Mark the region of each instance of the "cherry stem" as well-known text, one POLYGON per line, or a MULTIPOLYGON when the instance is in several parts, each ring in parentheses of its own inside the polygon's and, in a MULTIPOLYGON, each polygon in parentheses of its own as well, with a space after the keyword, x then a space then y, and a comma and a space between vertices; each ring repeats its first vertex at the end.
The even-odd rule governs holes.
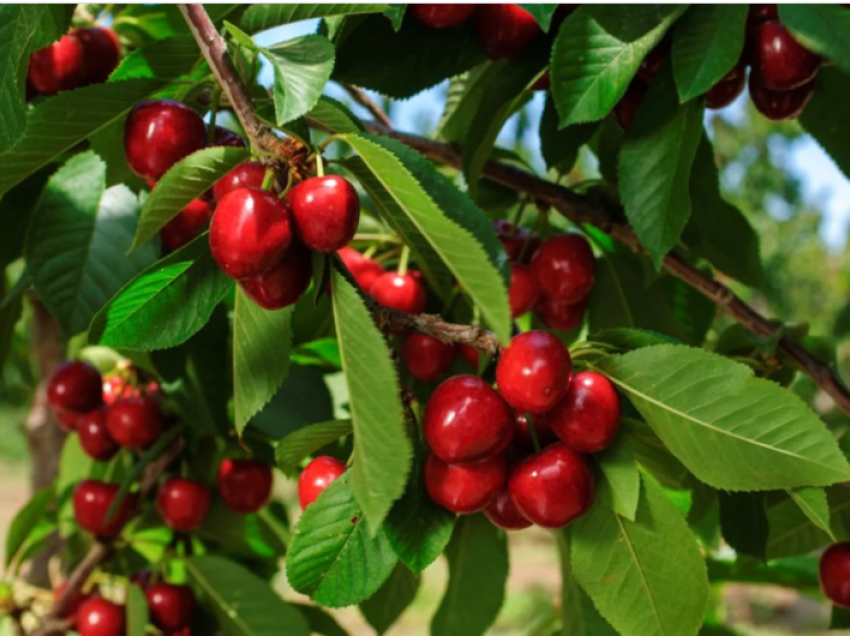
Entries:
POLYGON ((287 170, 287 182, 284 190, 280 193, 279 198, 282 199, 288 194, 291 189, 293 185, 294 179, 293 175, 292 170, 287 170))
POLYGON ((262 184, 262 190, 270 190, 274 182, 275 176, 275 171, 271 168, 267 168, 265 172, 264 177, 262 184))
POLYGON ((521 222, 530 199, 525 198, 520 204, 514 216, 512 221, 513 225, 518 227, 521 222))
POLYGON ((315 157, 316 165, 316 173, 318 177, 324 177, 324 161, 321 152, 317 152, 315 157))
POLYGON ((402 276, 406 275, 408 268, 409 261, 410 255, 410 250, 409 246, 405 245, 402 248, 398 266, 397 269, 397 273, 402 276))
POLYGON ((536 431, 534 421, 532 417, 531 413, 525 413, 525 417, 527 422, 527 425, 534 449, 537 454, 541 451, 541 447, 539 441, 536 431))

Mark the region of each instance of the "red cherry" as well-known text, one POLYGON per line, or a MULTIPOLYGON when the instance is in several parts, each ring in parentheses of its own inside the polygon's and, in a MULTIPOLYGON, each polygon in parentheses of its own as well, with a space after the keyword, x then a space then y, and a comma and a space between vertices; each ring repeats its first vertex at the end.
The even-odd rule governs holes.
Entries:
POLYGON ((125 154, 129 167, 140 177, 150 180, 157 180, 169 170, 174 164, 205 146, 206 127, 200 116, 193 110, 184 104, 169 100, 142 101, 131 110, 125 125, 124 138, 125 154))
POLYGON ((212 212, 208 203, 199 198, 193 200, 159 231, 162 244, 167 252, 172 252, 181 248, 202 233, 206 228, 212 216, 212 212))
POLYGON ((111 436, 108 431, 106 421, 106 408, 101 407, 79 417, 77 421, 77 430, 80 444, 87 455, 98 461, 106 461, 112 458, 118 451, 120 447, 111 436))
POLYGON ((57 411, 68 411, 79 414, 93 410, 102 404, 102 381, 99 371, 93 366, 85 362, 77 361, 71 361, 60 364, 52 373, 47 383, 47 400, 50 407, 57 411))
POLYGON ((324 253, 333 252, 345 246, 354 237, 360 217, 360 202, 356 191, 349 181, 337 175, 308 178, 292 188, 285 198, 291 211, 295 232, 304 244, 311 250, 324 253))
POLYGON ((298 492, 301 509, 304 510, 317 499, 322 492, 334 481, 346 472, 346 464, 332 457, 326 456, 319 456, 309 462, 300 475, 298 482, 298 492))
POLYGON ((618 103, 614 106, 614 112, 618 122, 623 130, 627 130, 633 120, 648 89, 648 85, 637 77, 629 85, 625 93, 618 103))
POLYGON ((511 311, 511 316, 515 318, 531 311, 539 298, 540 292, 535 278, 532 274, 529 266, 518 264, 512 264, 509 291, 509 303, 511 311))
POLYGON ((82 81, 83 85, 97 84, 105 82, 118 65, 121 53, 120 44, 117 36, 112 29, 97 27, 86 27, 70 31, 71 35, 76 37, 82 46, 84 71, 82 81))
POLYGON ((541 30, 533 16, 519 5, 513 4, 481 4, 476 6, 473 18, 473 23, 477 37, 492 59, 508 58, 516 56, 529 46, 533 40, 542 34, 541 30))
MULTIPOLYGON (((59 618, 68 619, 72 620, 72 626, 76 626, 77 617, 77 613, 80 607, 90 596, 78 590, 71 597, 64 610, 59 616, 59 618)), ((64 593, 67 587, 67 581, 63 581, 56 586, 53 591, 53 597, 55 603, 64 593)))
POLYGON ((498 527, 508 531, 512 531, 521 530, 529 527, 533 524, 522 516, 510 498, 507 488, 503 488, 483 511, 489 520, 498 527))
POLYGON ((752 74, 760 85, 769 90, 784 91, 799 87, 813 80, 821 65, 821 58, 798 43, 780 21, 772 20, 759 25, 753 32, 752 53, 752 74))
POLYGON ((104 378, 102 387, 103 401, 106 405, 111 405, 119 399, 126 397, 136 396, 140 395, 140 391, 129 382, 119 375, 114 375, 104 378))
POLYGON ((771 20, 778 20, 778 8, 776 4, 749 4, 748 26, 755 26, 771 20))
POLYGON ((418 20, 429 27, 438 29, 456 26, 464 22, 472 15, 475 5, 469 4, 414 4, 409 6, 410 13, 418 20))
POLYGON ((822 555, 819 566, 819 575, 821 588, 825 596, 836 605, 845 608, 850 608, 850 542, 832 544, 822 555))
MULTIPOLYGON (((534 450, 535 446, 529 428, 529 422, 527 414, 514 411, 514 420, 515 424, 514 429, 514 440, 516 444, 526 450, 534 450)), ((546 446, 553 442, 557 439, 551 428, 547 415, 539 415, 532 418, 534 429, 538 442, 541 447, 546 446)))
POLYGON ((185 585, 176 585, 165 583, 158 583, 150 586, 145 590, 145 594, 150 612, 150 618, 152 623, 167 634, 172 634, 190 625, 193 619, 196 605, 195 597, 190 587, 185 585))
POLYGON ((65 35, 58 41, 31 54, 29 62, 28 77, 33 87, 40 93, 46 95, 53 95, 61 91, 71 90, 79 86, 83 79, 84 67, 84 54, 83 47, 78 38, 73 35, 65 35))
POLYGON ((273 483, 273 476, 271 467, 267 463, 257 460, 249 460, 225 459, 220 465, 217 474, 217 484, 219 495, 227 506, 236 513, 247 514, 256 512, 267 504, 271 495, 273 483))
POLYGON ((361 254, 352 248, 348 247, 342 247, 337 253, 360 287, 368 293, 377 278, 385 273, 384 267, 372 259, 361 254))
POLYGON ((159 488, 156 501, 157 509, 164 522, 173 529, 182 532, 188 532, 196 529, 201 525, 208 511, 211 497, 208 489, 200 482, 184 478, 172 477, 165 481, 159 488))
POLYGON ((510 496, 519 513, 533 523, 545 528, 557 529, 566 525, 589 510, 593 502, 595 490, 595 479, 589 462, 582 456, 557 443, 521 461, 512 469, 508 482, 510 496))
POLYGON ((244 139, 237 134, 226 128, 216 125, 214 129, 212 140, 205 145, 208 147, 228 147, 247 148, 247 145, 244 139))
POLYGON ((298 301, 310 285, 312 274, 312 260, 311 253, 297 241, 293 241, 282 260, 269 271, 256 277, 244 278, 238 282, 247 295, 258 305, 266 309, 275 310, 288 306, 298 301))
POLYGON ((756 109, 767 118, 774 121, 782 121, 796 119, 803 111, 813 95, 815 86, 814 81, 810 83, 789 91, 773 91, 765 88, 756 82, 751 72, 749 83, 750 96, 756 109))
POLYGON ((558 302, 577 303, 585 299, 591 291, 595 278, 595 262, 592 249, 585 238, 577 234, 561 234, 546 240, 535 253, 532 259, 531 268, 542 294, 558 302))
POLYGON ((106 419, 108 431, 112 438, 121 446, 132 449, 143 449, 155 442, 165 427, 164 417, 155 399, 148 395, 139 395, 120 399, 108 408, 106 419))
POLYGON ((69 433, 75 431, 77 427, 78 420, 81 414, 71 411, 54 410, 53 414, 61 429, 69 433))
POLYGON ((502 452, 510 443, 513 436, 514 418, 506 403, 487 382, 473 375, 459 375, 450 378, 441 383, 429 398, 423 417, 424 437, 432 452, 443 461, 451 463, 472 462, 488 458, 502 452))
POLYGON ((85 601, 78 610, 77 617, 77 630, 80 636, 124 636, 126 631, 125 620, 125 612, 124 608, 100 597, 94 597, 85 601))
POLYGON ((457 348, 461 356, 468 365, 477 373, 480 365, 480 352, 476 349, 469 345, 461 344, 457 348))
POLYGON ((506 220, 499 219, 492 222, 499 239, 512 262, 527 263, 540 244, 539 236, 522 227, 518 227, 506 220))
POLYGON ((575 304, 557 302, 545 296, 541 296, 534 308, 535 313, 543 324, 551 329, 567 331, 574 329, 580 325, 583 319, 588 304, 587 299, 575 304))
POLYGON ((95 480, 83 480, 76 488, 73 495, 73 505, 76 522, 82 529, 96 536, 103 538, 111 538, 117 536, 135 512, 138 497, 135 493, 127 494, 112 516, 107 521, 106 516, 119 490, 119 486, 95 480))
POLYGON ((425 290, 422 286, 410 272, 402 275, 396 272, 386 272, 376 279, 371 288, 370 293, 380 305, 409 313, 422 313, 425 309, 427 299, 425 290))
POLYGON ((434 502, 450 511, 460 514, 471 514, 485 508, 497 495, 504 486, 507 475, 506 455, 500 454, 480 462, 460 464, 449 464, 444 462, 431 452, 427 457, 424 469, 424 482, 427 493, 434 502))
POLYGON ((261 189, 266 173, 266 169, 265 165, 259 162, 244 162, 233 169, 216 182, 213 188, 213 192, 216 200, 221 201, 225 195, 234 190, 247 187, 261 189))
POLYGON ((608 447, 615 438, 619 428, 621 411, 618 395, 612 383, 604 376, 595 372, 586 371, 574 374, 566 396, 545 416, 552 430, 566 446, 579 453, 596 453, 608 447))
POLYGON ((412 376, 420 381, 429 382, 436 380, 443 374, 453 361, 455 356, 455 350, 453 346, 446 344, 436 338, 423 334, 415 333, 409 335, 404 342, 402 350, 402 357, 412 376))
POLYGON ((708 91, 706 93, 706 104, 709 109, 720 109, 725 107, 732 103, 743 92, 746 81, 746 75, 745 68, 741 63, 734 68, 708 91))
POLYGON ((256 188, 241 188, 230 192, 219 201, 212 219, 210 231, 210 247, 214 258, 221 268, 230 276, 238 279, 258 276, 267 272, 280 262, 292 241, 289 213, 285 203, 270 192, 256 188))
POLYGON ((496 368, 496 379, 499 390, 506 401, 516 410, 535 414, 544 413, 553 407, 565 394, 569 381, 572 365, 569 353, 562 343, 553 335, 543 331, 529 331, 514 337, 508 347, 502 352, 496 368))

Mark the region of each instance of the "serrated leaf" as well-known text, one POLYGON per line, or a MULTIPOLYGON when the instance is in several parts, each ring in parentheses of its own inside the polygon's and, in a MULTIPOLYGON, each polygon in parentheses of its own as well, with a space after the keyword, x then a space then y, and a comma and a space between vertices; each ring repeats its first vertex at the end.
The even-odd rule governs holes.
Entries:
POLYGON ((570 546, 567 531, 560 531, 555 533, 560 556, 562 580, 561 599, 561 625, 560 636, 617 636, 616 632, 602 617, 586 593, 578 584, 573 573, 570 546))
POLYGON ((9 525, 5 543, 5 558, 4 563, 7 568, 27 541, 37 525, 45 516, 55 498, 55 491, 52 486, 38 491, 30 499, 16 514, 9 525))
POLYGON ((787 491, 792 500, 794 501, 809 520, 828 535, 832 541, 836 541, 830 526, 830 510, 829 505, 825 491, 821 488, 808 487, 808 488, 791 489, 787 491))
POLYGON ((125 607, 126 615, 126 632, 127 636, 145 636, 149 618, 148 606, 145 594, 140 586, 136 585, 127 585, 126 590, 127 595, 125 607))
POLYGON ((833 160, 844 176, 850 178, 850 144, 844 143, 850 136, 850 85, 848 85, 846 73, 834 68, 821 68, 816 81, 816 88, 811 100, 798 120, 833 160))
POLYGON ((360 506, 356 503, 349 483, 351 476, 350 471, 331 483, 305 511, 299 522, 287 555, 287 578, 296 591, 308 595, 319 604, 329 607, 342 607, 359 603, 373 595, 390 576, 398 560, 381 528, 375 536, 370 536, 360 506))
POLYGON ((532 15, 537 23, 544 32, 548 32, 551 25, 552 19, 560 5, 556 4, 518 4, 532 15))
POLYGON ((302 4, 254 4, 248 7, 241 19, 240 26, 251 34, 278 26, 311 19, 335 16, 375 13, 382 13, 390 7, 386 4, 302 4))
POLYGON ((171 80, 176 79, 190 72, 201 58, 201 54, 196 41, 192 35, 187 34, 156 41, 133 51, 121 60, 119 65, 110 77, 110 83, 131 79, 156 78, 164 80, 171 80))
POLYGON ((650 330, 626 328, 608 328, 592 334, 590 338, 591 342, 598 342, 614 346, 624 351, 662 344, 680 344, 675 339, 650 330))
POLYGON ((718 493, 720 521, 723 538, 737 553, 754 557, 761 560, 765 558, 769 527, 765 506, 763 493, 735 492, 730 493, 722 491, 718 493))
POLYGON ((659 345, 604 359, 599 366, 628 398, 666 445, 699 479, 714 487, 729 490, 764 490, 827 485, 850 479, 850 468, 832 436, 821 421, 797 396, 769 381, 755 378, 750 367, 702 350, 672 345, 659 345))
POLYGON ((155 235, 187 205, 204 193, 233 168, 250 157, 250 152, 245 148, 222 147, 213 147, 200 150, 188 156, 176 164, 161 178, 144 203, 133 243, 132 249, 136 249, 155 235))
POLYGON ((414 599, 419 588, 420 579, 402 564, 398 564, 391 575, 380 589, 371 597, 359 605, 363 615, 379 636, 383 635, 397 620, 414 599))
POLYGON ((580 148, 591 140, 599 126, 593 123, 574 125, 559 130, 557 113, 554 101, 550 93, 547 97, 540 123, 540 140, 541 154, 549 169, 555 169, 559 172, 566 173, 572 169, 577 159, 580 148))
POLYGON ((628 437, 620 435, 611 446, 594 456, 604 478, 600 486, 601 491, 609 493, 613 511, 631 521, 634 521, 640 495, 640 476, 635 458, 634 450, 628 437))
POLYGON ((850 44, 846 36, 850 28, 850 16, 844 6, 836 4, 783 4, 778 6, 780 21, 793 35, 796 40, 808 49, 822 55, 833 62, 846 73, 850 72, 850 44))
MULTIPOLYGON (((798 555, 808 554, 830 542, 830 535, 825 532, 811 521, 796 502, 789 496, 780 499, 767 508, 767 513, 770 529, 766 549, 766 555, 768 559, 775 559, 798 555)), ((837 530, 840 526, 838 519, 850 509, 850 502, 845 499, 834 502, 832 508, 833 520, 837 530)))
POLYGON ((287 436, 277 443, 275 447, 275 455, 277 467, 286 474, 292 475, 303 460, 323 447, 352 432, 352 425, 351 420, 335 420, 327 422, 312 424, 297 430, 287 436))
POLYGON ((322 370, 315 367, 306 367, 298 365, 293 359, 287 378, 272 400, 252 421, 251 425, 264 432, 273 440, 279 440, 312 423, 331 421, 334 416, 334 407, 331 395, 322 370))
POLYGON ((330 129, 332 133, 352 133, 354 134, 365 131, 361 122, 351 111, 346 105, 330 97, 323 95, 307 115, 312 120, 330 129))
POLYGON ((274 97, 277 125, 283 125, 308 113, 316 104, 333 70, 335 50, 333 46, 326 38, 316 35, 306 35, 262 50, 271 63, 274 70, 274 97))
POLYGON ((572 566, 576 578, 602 615, 624 636, 695 636, 701 626, 709 592, 706 569, 695 538, 682 517, 660 489, 651 480, 643 480, 640 503, 634 523, 622 518, 603 505, 595 505, 587 515, 575 522, 572 533, 572 566))

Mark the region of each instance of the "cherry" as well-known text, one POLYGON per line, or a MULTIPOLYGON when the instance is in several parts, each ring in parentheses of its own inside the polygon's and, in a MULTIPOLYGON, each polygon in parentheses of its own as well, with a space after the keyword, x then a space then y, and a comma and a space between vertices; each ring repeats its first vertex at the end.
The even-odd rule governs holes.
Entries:
POLYGON ((614 112, 617 120, 623 130, 627 130, 631 124, 648 89, 648 84, 636 77, 629 85, 625 93, 618 103, 614 106, 614 112))
POLYGON ((506 220, 500 219, 493 221, 494 230, 496 230, 498 237, 511 261, 518 263, 527 263, 540 244, 539 236, 522 227, 519 227, 506 220))
POLYGON ((518 264, 512 264, 509 291, 509 303, 511 311, 511 316, 515 318, 531 311, 539 298, 540 292, 535 278, 532 274, 529 266, 518 264))
POLYGON ((160 230, 161 243, 167 252, 176 251, 190 242, 205 230, 212 216, 212 212, 208 203, 197 197, 186 206, 160 230))
POLYGON ((575 304, 557 302, 545 296, 541 296, 534 308, 535 313, 543 324, 551 329, 567 331, 574 329, 580 325, 588 304, 587 299, 575 304))
POLYGON ((460 514, 471 514, 485 508, 498 494, 505 484, 507 473, 506 458, 504 454, 499 454, 479 462, 460 464, 447 464, 431 452, 426 459, 424 470, 424 481, 426 492, 434 502, 450 511, 460 514))
POLYGON ((360 202, 356 191, 349 181, 337 175, 328 175, 306 179, 293 187, 285 198, 290 208, 296 233, 303 243, 311 250, 324 253, 333 252, 345 246, 354 237, 360 217, 360 202))
POLYGON ((528 331, 513 338, 508 347, 502 352, 496 368, 496 379, 499 390, 504 398, 514 409, 535 414, 544 413, 553 407, 565 394, 569 381, 572 366, 569 353, 562 343, 553 335, 543 331, 528 331))
POLYGON ((642 61, 638 69, 636 74, 639 79, 647 83, 651 82, 665 58, 666 58, 670 50, 670 39, 665 39, 651 50, 642 61))
POLYGON ((819 567, 819 575, 821 588, 825 596, 836 605, 846 608, 850 608, 850 542, 832 544, 821 556, 819 567))
POLYGON ((744 65, 739 63, 738 65, 706 92, 706 104, 709 109, 720 109, 725 107, 732 103, 743 91, 746 81, 746 73, 744 65))
POLYGON ((337 253, 356 281, 361 288, 368 293, 377 278, 385 273, 384 267, 377 262, 361 254, 352 248, 348 247, 342 247, 337 253))
POLYGON ((346 472, 346 464, 330 456, 319 456, 309 462, 300 475, 298 482, 298 489, 299 501, 302 511, 315 501, 324 490, 334 481, 346 472))
MULTIPOLYGON (((527 414, 514 411, 514 440, 517 445, 526 450, 534 450, 535 448, 529 427, 529 419, 527 414)), ((549 422, 548 415, 540 415, 532 418, 535 433, 540 446, 545 446, 557 440, 549 422)))
POLYGON ((811 81, 817 73, 821 64, 821 58, 798 43, 780 21, 772 20, 763 23, 755 28, 752 36, 751 49, 752 74, 760 85, 769 90, 784 91, 799 87, 811 81))
POLYGON ((402 274, 395 272, 386 272, 376 279, 371 288, 370 293, 380 305, 409 313, 423 313, 427 299, 425 290, 419 281, 409 272, 402 274))
POLYGON ((750 96, 756 109, 767 118, 774 121, 782 121, 796 119, 803 111, 813 95, 815 86, 814 81, 810 83, 789 91, 773 91, 765 88, 756 81, 751 73, 749 83, 750 96))
POLYGON ((152 623, 167 634, 173 634, 189 626, 193 620, 196 604, 195 597, 190 587, 185 585, 176 585, 161 582, 151 585, 144 591, 150 612, 150 618, 152 623))
POLYGON ((748 25, 755 26, 771 20, 778 20, 778 8, 776 4, 752 4, 749 6, 748 25))
POLYGON ((476 6, 473 18, 473 22, 476 34, 479 40, 492 59, 509 58, 518 55, 536 38, 542 34, 541 30, 533 16, 519 5, 513 4, 481 4, 476 6))
POLYGON ((241 514, 255 513, 267 504, 271 495, 273 483, 273 476, 271 467, 267 463, 257 460, 250 460, 226 459, 220 464, 217 474, 217 481, 218 493, 229 509, 241 514))
POLYGON ((121 53, 120 44, 117 36, 112 29, 97 27, 87 27, 73 30, 69 33, 78 39, 82 47, 84 71, 82 81, 84 85, 96 84, 105 82, 118 65, 121 53))
POLYGON ((166 480, 159 488, 156 501, 157 509, 164 522, 173 529, 182 532, 188 532, 196 529, 201 525, 209 509, 211 497, 209 490, 200 482, 185 478, 173 477, 166 480))
POLYGON ((118 451, 120 447, 111 436, 108 431, 106 421, 106 408, 102 407, 78 417, 77 424, 77 430, 80 444, 87 455, 98 461, 106 461, 112 458, 118 451))
POLYGON ((442 375, 454 360, 456 351, 454 347, 426 334, 412 333, 405 339, 402 349, 402 357, 412 376, 420 381, 429 382, 436 380, 442 375))
POLYGON ((194 110, 179 102, 168 100, 142 101, 132 109, 126 121, 124 135, 125 156, 130 167, 139 177, 150 180, 157 180, 169 170, 173 165, 187 156, 203 148, 206 140, 206 128, 202 119, 194 110))
POLYGON ((230 276, 238 279, 258 276, 271 270, 284 256, 292 240, 289 214, 285 203, 270 192, 256 188, 241 188, 230 192, 219 201, 212 219, 210 231, 210 245, 213 257, 222 269, 230 276))
POLYGON ((533 523, 545 528, 559 529, 589 510, 593 502, 595 489, 595 479, 589 462, 582 456, 556 442, 540 452, 521 461, 512 469, 508 482, 510 497, 520 514, 533 523))
POLYGON ((93 366, 85 362, 77 361, 71 361, 60 364, 52 373, 47 383, 47 401, 50 407, 58 412, 67 411, 78 414, 87 412, 96 408, 102 403, 102 381, 99 371, 93 366))
POLYGON ((472 346, 464 344, 459 344, 457 349, 463 359, 474 371, 478 372, 480 364, 480 352, 472 346))
POLYGON ((247 145, 245 141, 242 137, 228 129, 217 125, 214 128, 213 136, 212 140, 207 143, 207 147, 228 147, 247 148, 247 145))
POLYGON ((442 382, 432 394, 426 406, 423 418, 424 437, 432 452, 443 461, 451 463, 472 462, 488 458, 502 452, 510 443, 513 436, 514 418, 506 403, 488 383, 474 375, 457 375, 442 382))
POLYGON ((109 434, 121 446, 132 449, 142 449, 153 443, 165 428, 164 418, 160 408, 155 399, 149 395, 139 395, 119 399, 107 411, 106 422, 109 434))
POLYGON ((558 302, 577 303, 585 299, 591 291, 595 278, 595 262, 592 249, 585 238, 577 234, 561 234, 546 240, 535 253, 532 259, 531 268, 542 294, 558 302))
POLYGON ((79 39, 73 35, 65 35, 58 41, 31 54, 29 62, 28 78, 33 87, 40 93, 46 95, 54 95, 60 91, 71 90, 79 86, 83 78, 84 68, 84 54, 83 47, 79 39))
POLYGON ((483 511, 485 515, 494 525, 505 530, 510 531, 521 530, 529 527, 533 524, 522 516, 510 498, 507 488, 503 488, 483 511))
POLYGON ((608 447, 615 438, 619 428, 621 411, 618 395, 612 383, 604 376, 595 372, 586 371, 574 374, 566 395, 546 416, 551 429, 566 446, 579 453, 596 453, 608 447))
POLYGON ((259 162, 244 162, 234 168, 217 181, 213 188, 213 192, 216 200, 221 201, 225 195, 234 190, 247 187, 256 188, 261 188, 263 184, 266 172, 266 166, 259 162))
MULTIPOLYGON (((59 616, 59 618, 68 619, 72 620, 72 626, 76 625, 77 613, 80 607, 90 596, 78 590, 71 597, 66 605, 65 609, 59 616)), ((64 593, 67 587, 67 581, 63 581, 56 586, 53 591, 53 597, 55 603, 64 593)))
POLYGON ((111 538, 117 536, 135 512, 138 498, 136 494, 127 494, 123 499, 111 517, 107 521, 106 516, 119 490, 119 486, 95 480, 83 480, 75 489, 73 496, 73 505, 76 522, 84 530, 100 538, 111 538))
POLYGON ((267 272, 255 277, 241 279, 239 283, 241 287, 250 298, 258 305, 266 309, 273 310, 288 306, 298 301, 310 285, 312 274, 312 260, 311 253, 297 241, 293 241, 288 250, 280 262, 267 272))
POLYGON ((94 597, 85 601, 80 607, 77 613, 77 630, 80 636, 125 636, 125 612, 124 608, 103 598, 94 597))
POLYGON ((472 15, 475 5, 469 4, 416 4, 408 6, 410 13, 418 20, 429 27, 438 29, 456 26, 464 22, 472 15))

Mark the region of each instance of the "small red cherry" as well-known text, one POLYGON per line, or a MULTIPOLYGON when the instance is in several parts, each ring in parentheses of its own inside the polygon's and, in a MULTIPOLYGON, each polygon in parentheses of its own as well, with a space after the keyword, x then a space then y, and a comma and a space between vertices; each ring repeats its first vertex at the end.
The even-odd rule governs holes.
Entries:
POLYGON ((753 32, 751 47, 752 74, 760 85, 769 90, 784 91, 799 87, 813 80, 821 65, 821 58, 798 43, 787 29, 777 19, 760 24, 753 32))
POLYGON ((81 414, 71 411, 54 410, 53 414, 61 429, 69 433, 75 431, 77 427, 78 420, 81 414))
POLYGON ((80 607, 77 613, 77 630, 80 636, 124 636, 126 629, 125 608, 100 597, 94 597, 85 601, 80 607))
POLYGON ((271 467, 267 463, 257 460, 249 460, 225 459, 220 465, 217 474, 217 484, 219 495, 227 506, 236 513, 247 514, 256 512, 267 504, 271 495, 273 483, 273 476, 271 467))
POLYGON ((120 375, 113 375, 103 379, 103 401, 107 406, 111 405, 119 399, 126 397, 136 396, 140 395, 139 390, 135 388, 132 384, 120 375))
POLYGON ((360 202, 356 191, 349 181, 337 175, 328 175, 306 179, 293 187, 285 198, 290 208, 295 231, 302 242, 311 250, 324 253, 335 252, 348 244, 355 235, 360 215, 360 202))
MULTIPOLYGON (((89 594, 84 594, 80 589, 72 595, 64 610, 59 616, 59 618, 68 619, 72 620, 72 626, 76 626, 77 617, 77 613, 80 607, 90 596, 89 594)), ((53 597, 55 603, 64 593, 67 587, 67 581, 62 581, 53 589, 53 597)))
POLYGON ((372 286, 377 279, 385 273, 384 267, 374 260, 363 255, 352 248, 348 247, 342 247, 337 253, 359 286, 367 293, 371 290, 372 286))
POLYGON ((538 286, 529 266, 518 264, 512 264, 509 291, 509 303, 511 311, 511 317, 515 318, 523 315, 532 310, 538 300, 540 293, 538 286))
POLYGON ((775 4, 749 4, 748 26, 756 26, 765 22, 773 20, 778 20, 778 6, 775 4))
POLYGON ((82 81, 84 72, 84 54, 83 47, 78 38, 73 35, 65 35, 58 41, 31 54, 29 62, 28 78, 33 87, 40 93, 46 95, 54 95, 61 91, 71 90, 79 86, 82 81))
POLYGON ((510 497, 507 488, 503 488, 483 511, 485 515, 492 523, 498 527, 508 531, 512 531, 521 530, 529 527, 533 524, 520 514, 510 497))
POLYGON ((471 514, 485 508, 498 494, 505 484, 507 473, 506 455, 500 454, 480 462, 460 464, 447 464, 432 453, 427 457, 424 469, 424 480, 426 492, 434 502, 450 511, 460 514, 471 514))
POLYGON ((330 456, 319 456, 309 462, 300 475, 298 482, 298 489, 299 501, 302 511, 315 501, 324 490, 334 481, 346 472, 346 464, 330 456))
POLYGON ((75 36, 82 46, 84 71, 82 81, 82 85, 97 84, 105 82, 118 65, 121 53, 120 44, 117 36, 112 29, 101 27, 86 27, 70 31, 71 35, 75 36))
POLYGON ((140 177, 150 180, 157 180, 169 170, 174 164, 205 146, 206 138, 206 127, 200 116, 193 110, 184 104, 169 100, 142 101, 132 109, 125 124, 124 137, 125 153, 129 167, 140 177))
POLYGON ((426 334, 415 333, 410 335, 405 339, 402 349, 402 357, 408 369, 413 377, 421 381, 428 382, 434 381, 440 378, 453 361, 455 357, 455 351, 454 347, 426 334))
POLYGON ((608 447, 615 438, 619 428, 621 412, 619 398, 613 384, 604 376, 595 372, 586 371, 574 374, 566 396, 545 416, 552 430, 566 446, 579 453, 596 453, 608 447))
MULTIPOLYGON (((514 411, 515 431, 514 440, 517 445, 527 450, 534 450, 535 447, 529 427, 529 422, 527 414, 514 411)), ((557 439, 551 428, 548 418, 548 414, 536 416, 532 418, 535 433, 540 447, 546 446, 553 442, 557 439)))
POLYGON ((310 285, 312 274, 312 261, 311 252, 297 241, 293 241, 280 262, 267 272, 258 276, 239 280, 239 284, 248 296, 259 306, 270 310, 274 310, 289 306, 298 301, 310 285))
POLYGON ((821 588, 824 594, 831 602, 840 607, 850 608, 850 543, 844 542, 831 545, 821 556, 819 567, 819 576, 821 588))
POLYGON ((502 396, 515 410, 535 414, 544 413, 553 407, 567 391, 572 365, 569 353, 562 343, 553 335, 543 331, 528 331, 513 338, 508 347, 502 352, 496 368, 496 381, 502 396))
POLYGON ((230 147, 247 148, 247 145, 244 139, 239 135, 224 127, 216 125, 213 134, 212 140, 207 143, 207 147, 230 147))
POLYGON ((418 20, 429 27, 438 29, 456 26, 464 22, 472 15, 475 5, 471 4, 413 4, 409 6, 409 12, 418 20))
POLYGON ((164 522, 173 529, 182 532, 188 532, 196 529, 201 525, 208 511, 211 497, 208 489, 201 483, 197 481, 178 477, 172 477, 165 481, 159 488, 156 501, 157 509, 164 522))
POLYGON ((472 346, 465 344, 460 344, 457 348, 461 356, 469 367, 473 369, 477 374, 480 364, 480 352, 472 346))
POLYGON ((585 238, 577 234, 562 234, 544 241, 531 260, 531 268, 542 294, 558 302, 577 303, 585 299, 591 291, 595 278, 595 261, 591 247, 585 238))
POLYGON ((757 110, 768 119, 775 121, 783 121, 795 119, 802 113, 814 94, 815 83, 813 82, 788 91, 773 91, 765 88, 754 80, 754 75, 750 73, 749 90, 752 101, 757 110))
POLYGON ((535 313, 543 324, 551 329, 566 331, 574 329, 580 325, 583 319, 588 303, 587 299, 576 304, 557 302, 545 296, 541 296, 534 308, 535 313))
POLYGON ((161 243, 167 252, 173 252, 184 246, 203 232, 206 228, 212 216, 212 211, 208 203, 197 197, 186 206, 160 230, 161 243))
POLYGON ((73 495, 73 505, 76 522, 84 530, 100 538, 111 538, 118 535, 124 526, 135 512, 138 497, 135 493, 127 494, 112 516, 107 521, 106 516, 119 490, 119 486, 95 480, 83 480, 76 488, 73 495))
POLYGON ((132 449, 141 449, 145 448, 154 442, 165 428, 164 418, 161 410, 155 399, 148 395, 139 395, 120 399, 108 408, 106 419, 108 431, 112 438, 121 446, 132 449))
POLYGON ((618 103, 614 106, 614 112, 617 120, 623 130, 627 130, 633 120, 648 89, 648 85, 637 77, 629 85, 625 93, 618 103))
POLYGON ((176 585, 165 583, 156 583, 146 588, 145 594, 150 613, 150 618, 152 623, 167 634, 173 634, 189 626, 193 620, 196 604, 195 597, 190 587, 185 585, 176 585))
POLYGON ((100 373, 95 367, 85 362, 77 361, 71 361, 60 364, 52 373, 47 383, 47 401, 49 406, 56 411, 68 411, 79 414, 93 410, 102 404, 102 382, 100 373))
POLYGON ((87 455, 98 461, 106 461, 112 458, 118 451, 120 447, 111 436, 108 431, 106 421, 106 407, 101 407, 79 417, 77 421, 77 432, 81 447, 87 455))
POLYGON ((540 244, 539 236, 522 227, 519 227, 508 221, 503 219, 498 219, 492 222, 498 237, 511 261, 517 263, 528 263, 540 244))
POLYGON ((492 59, 515 57, 530 45, 532 41, 543 33, 531 13, 516 4, 481 4, 476 6, 473 18, 473 23, 477 37, 492 59))
POLYGON ((422 313, 425 309, 427 299, 425 290, 411 273, 401 274, 394 272, 386 272, 374 281, 370 293, 380 305, 400 311, 411 313, 422 313))
POLYGON ((216 200, 221 201, 225 195, 232 191, 242 188, 249 187, 258 189, 262 187, 266 172, 266 166, 259 162, 244 162, 233 169, 216 182, 213 188, 213 192, 216 200))
POLYGON ((706 93, 706 107, 717 110, 725 107, 732 103, 743 92, 746 82, 746 68, 740 63, 710 89, 706 93))

